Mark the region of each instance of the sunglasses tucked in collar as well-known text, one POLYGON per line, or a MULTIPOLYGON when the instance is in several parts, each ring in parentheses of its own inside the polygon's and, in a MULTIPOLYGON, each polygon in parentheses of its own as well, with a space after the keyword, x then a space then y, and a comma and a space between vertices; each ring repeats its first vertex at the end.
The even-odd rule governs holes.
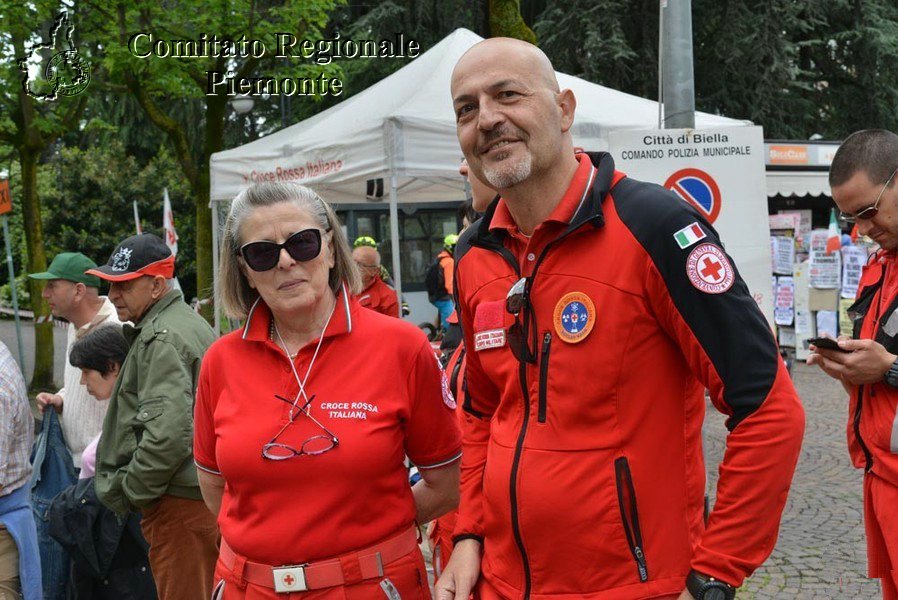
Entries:
POLYGON ((892 173, 881 189, 873 204, 859 211, 855 214, 840 211, 839 217, 842 222, 849 223, 854 223, 858 220, 867 220, 871 219, 877 215, 879 203, 885 191, 889 186, 898 171, 897 167, 892 173))
POLYGON ((514 283, 507 293, 505 307, 507 312, 515 317, 515 322, 509 329, 507 335, 509 347, 517 360, 526 363, 536 363, 537 355, 533 349, 536 345, 535 340, 531 345, 531 340, 536 331, 536 326, 533 322, 533 316, 529 304, 529 297, 531 280, 525 276, 514 283))

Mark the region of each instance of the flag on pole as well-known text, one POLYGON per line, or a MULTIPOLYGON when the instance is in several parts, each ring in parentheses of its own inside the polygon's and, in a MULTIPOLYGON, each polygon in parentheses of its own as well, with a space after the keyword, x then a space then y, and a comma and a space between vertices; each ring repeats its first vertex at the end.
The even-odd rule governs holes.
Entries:
POLYGON ((172 252, 176 257, 178 250, 178 237, 176 232, 170 200, 167 188, 164 188, 164 195, 163 218, 164 238, 166 244, 172 252))
POLYGON ((136 227, 136 231, 138 235, 142 234, 142 230, 139 217, 137 204, 136 199, 133 203, 134 218, 136 227))
POLYGON ((828 235, 826 245, 826 254, 829 255, 833 252, 841 250, 841 232, 837 222, 837 219, 835 209, 831 209, 831 214, 828 231, 828 235))

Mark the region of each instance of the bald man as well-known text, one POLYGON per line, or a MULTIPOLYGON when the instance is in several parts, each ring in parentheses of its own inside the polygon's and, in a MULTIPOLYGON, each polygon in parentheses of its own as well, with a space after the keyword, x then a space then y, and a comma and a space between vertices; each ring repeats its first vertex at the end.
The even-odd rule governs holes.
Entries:
POLYGON ((551 63, 534 45, 499 37, 476 44, 458 61, 450 81, 458 138, 472 174, 500 194, 477 223, 464 232, 456 249, 456 296, 467 351, 461 503, 454 534, 455 550, 437 586, 438 599, 494 598, 585 599, 671 598, 726 599, 771 552, 798 455, 804 424, 803 412, 768 325, 710 224, 685 202, 663 188, 626 178, 607 153, 575 153, 571 133, 577 105, 573 92, 559 89, 551 63), (703 518, 704 476, 701 442, 705 387, 717 409, 728 416, 727 450, 720 472, 716 504, 706 525, 703 518))
POLYGON ((363 290, 356 296, 361 305, 365 307, 388 316, 399 318, 399 304, 396 291, 381 279, 381 259, 377 250, 369 246, 359 246, 353 250, 352 255, 361 273, 363 290))

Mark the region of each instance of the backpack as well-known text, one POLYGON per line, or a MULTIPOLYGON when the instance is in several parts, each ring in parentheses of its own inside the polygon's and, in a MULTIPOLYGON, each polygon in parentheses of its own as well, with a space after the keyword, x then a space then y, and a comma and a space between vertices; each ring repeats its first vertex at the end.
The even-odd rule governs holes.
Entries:
POLYGON ((441 265, 442 258, 438 257, 427 268, 425 275, 425 287, 428 295, 428 299, 431 303, 445 298, 449 296, 445 283, 445 277, 443 269, 441 265))

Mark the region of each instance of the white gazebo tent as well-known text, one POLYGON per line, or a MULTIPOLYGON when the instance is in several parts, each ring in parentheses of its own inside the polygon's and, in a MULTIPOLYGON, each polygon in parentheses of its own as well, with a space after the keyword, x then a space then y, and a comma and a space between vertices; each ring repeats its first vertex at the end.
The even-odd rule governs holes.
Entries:
MULTIPOLYGON (((369 180, 382 179, 388 184, 392 253, 392 273, 398 290, 401 294, 398 218, 398 203, 419 203, 462 199, 464 184, 456 169, 462 157, 456 136, 454 113, 450 96, 450 79, 453 68, 463 53, 483 38, 466 29, 457 29, 428 51, 383 80, 320 114, 247 144, 212 155, 210 164, 213 213, 213 268, 217 277, 219 220, 216 203, 228 202, 253 181, 291 181, 314 187, 329 203, 358 203, 365 198, 369 180)), ((614 90, 572 76, 556 73, 561 88, 571 88, 577 99, 576 119, 572 130, 575 144, 589 150, 606 150, 608 132, 617 129, 644 129, 657 127, 658 103, 614 90)), ((743 125, 747 122, 696 112, 696 128, 743 125)))

